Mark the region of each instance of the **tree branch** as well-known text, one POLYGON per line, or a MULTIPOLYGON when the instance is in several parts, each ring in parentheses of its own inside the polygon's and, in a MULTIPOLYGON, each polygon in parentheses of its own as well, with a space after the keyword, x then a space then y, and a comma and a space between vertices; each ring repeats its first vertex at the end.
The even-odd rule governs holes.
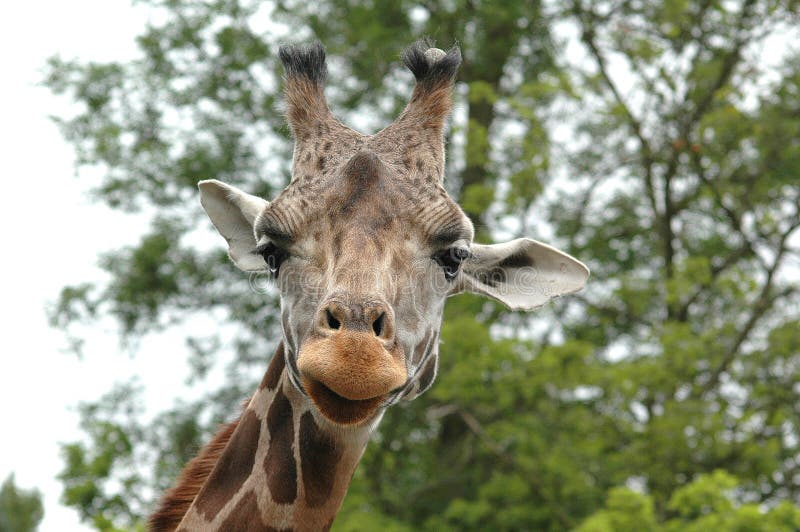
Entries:
POLYGON ((752 312, 729 349, 723 357, 721 362, 714 370, 708 380, 701 389, 699 395, 704 395, 717 385, 721 376, 728 368, 739 353, 739 349, 748 338, 754 327, 773 305, 776 301, 791 294, 797 290, 793 285, 777 293, 770 295, 774 282, 775 274, 782 264, 782 259, 786 251, 785 242, 800 225, 799 221, 788 228, 781 236, 778 250, 772 265, 767 272, 767 277, 756 301, 752 312))
POLYGON ((599 17, 593 11, 585 11, 575 2, 572 7, 573 14, 578 20, 581 26, 581 39, 588 49, 606 86, 611 93, 615 101, 622 109, 629 127, 640 143, 640 151, 645 172, 645 182, 647 195, 655 217, 659 218, 659 212, 656 201, 653 173, 652 172, 655 161, 652 148, 648 140, 644 135, 642 123, 634 114, 622 96, 608 70, 605 58, 596 43, 594 25, 599 17), (585 19, 590 18, 587 25, 585 19))

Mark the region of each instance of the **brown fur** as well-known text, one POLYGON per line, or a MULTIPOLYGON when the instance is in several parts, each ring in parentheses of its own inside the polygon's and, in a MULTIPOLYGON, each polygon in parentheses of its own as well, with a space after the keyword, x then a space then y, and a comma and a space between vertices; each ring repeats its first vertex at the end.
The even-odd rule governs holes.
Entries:
POLYGON ((293 449, 294 429, 292 405, 280 389, 278 390, 269 409, 267 417, 267 424, 270 435, 269 447, 263 465, 266 475, 267 483, 272 499, 279 504, 293 503, 297 495, 297 472, 293 449))
POLYGON ((261 518, 256 495, 253 491, 250 491, 240 500, 226 520, 220 525, 219 530, 226 532, 259 532, 276 529, 268 528, 261 518), (248 516, 247 521, 240 518, 244 515, 248 516))
POLYGON ((250 475, 254 465, 261 427, 261 422, 256 414, 251 410, 246 410, 239 422, 237 427, 224 451, 219 457, 216 465, 203 488, 196 497, 195 504, 200 514, 208 520, 212 520, 224 507, 239 490, 250 475))
POLYGON ((319 429, 310 412, 306 412, 301 418, 299 436, 302 477, 305 490, 305 499, 308 506, 312 508, 320 506, 327 503, 334 485, 337 467, 342 455, 342 450, 336 447, 336 443, 329 435, 319 429))
POLYGON ((265 389, 274 390, 277 386, 285 366, 285 355, 283 342, 281 342, 278 347, 276 352, 260 384, 259 389, 265 389))
POLYGON ((421 125, 423 129, 434 129, 441 133, 444 123, 452 108, 451 84, 448 80, 443 80, 432 87, 427 87, 418 84, 413 91, 411 100, 405 112, 399 118, 398 122, 413 122, 416 128, 421 125))
MULTIPOLYGON (((166 492, 160 501, 157 509, 148 520, 148 530, 155 532, 170 532, 174 531, 200 491, 241 420, 241 416, 235 420, 222 426, 208 444, 204 446, 199 455, 192 459, 183 469, 175 485, 166 492)), ((275 388, 285 366, 284 350, 283 343, 280 343, 259 388, 267 387, 275 388)), ((249 403, 249 398, 243 402, 243 410, 249 403)))
POLYGON ((306 78, 300 77, 291 77, 286 80, 285 91, 287 120, 298 137, 304 134, 311 135, 314 127, 333 119, 325 99, 322 86, 306 78))
POLYGON ((183 470, 175 486, 166 492, 162 498, 156 511, 150 518, 148 524, 148 530, 155 532, 162 532, 173 531, 178 526, 213 469, 239 423, 239 419, 225 425, 218 431, 209 444, 204 447, 199 455, 192 459, 183 470))

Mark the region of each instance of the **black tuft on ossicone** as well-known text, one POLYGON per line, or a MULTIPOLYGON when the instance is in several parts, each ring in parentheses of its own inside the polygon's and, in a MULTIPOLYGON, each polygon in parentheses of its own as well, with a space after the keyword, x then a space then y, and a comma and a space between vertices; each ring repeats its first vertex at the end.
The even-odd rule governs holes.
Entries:
POLYGON ((319 41, 308 45, 281 45, 279 48, 279 56, 284 66, 287 78, 294 77, 305 77, 317 84, 321 84, 325 81, 327 74, 326 59, 325 49, 319 41))
POLYGON ((431 65, 425 55, 425 52, 432 47, 432 43, 427 39, 421 39, 405 49, 402 55, 402 60, 405 65, 414 75, 417 82, 426 85, 432 85, 442 81, 453 82, 462 59, 459 46, 454 46, 449 50, 443 58, 431 65))

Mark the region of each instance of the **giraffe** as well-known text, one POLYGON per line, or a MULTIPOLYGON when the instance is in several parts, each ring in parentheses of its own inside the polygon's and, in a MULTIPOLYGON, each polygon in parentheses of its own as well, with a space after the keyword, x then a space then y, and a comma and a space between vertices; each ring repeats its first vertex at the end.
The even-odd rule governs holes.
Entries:
POLYGON ((201 203, 217 230, 226 240, 231 261, 245 272, 263 272, 272 277, 281 294, 282 338, 261 382, 237 420, 223 427, 182 472, 175 486, 166 493, 149 522, 150 530, 217 531, 329 530, 372 431, 389 405, 417 397, 432 385, 438 368, 438 338, 445 298, 466 290, 490 296, 515 309, 534 309, 559 296, 582 289, 589 270, 577 260, 545 244, 525 238, 494 245, 476 244, 472 222, 441 186, 445 161, 443 130, 451 108, 451 91, 462 56, 456 46, 445 52, 421 40, 403 51, 403 62, 417 80, 407 106, 392 124, 374 135, 364 135, 345 126, 330 113, 324 94, 326 74, 325 52, 321 44, 282 46, 278 51, 285 70, 286 117, 295 140, 290 183, 271 203, 214 179, 199 182, 201 203))

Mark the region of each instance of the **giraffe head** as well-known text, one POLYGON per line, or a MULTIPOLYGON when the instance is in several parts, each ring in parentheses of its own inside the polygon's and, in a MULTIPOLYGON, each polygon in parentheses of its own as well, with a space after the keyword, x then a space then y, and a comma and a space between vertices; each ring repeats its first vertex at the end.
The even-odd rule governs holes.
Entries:
POLYGON ((287 372, 293 385, 310 398, 323 418, 336 425, 361 425, 378 420, 387 405, 415 397, 432 385, 438 366, 438 334, 446 297, 465 291, 486 294, 515 309, 535 309, 555 297, 582 289, 589 274, 585 266, 568 255, 528 238, 495 245, 474 244, 472 223, 441 185, 444 168, 444 124, 451 107, 451 90, 461 58, 458 47, 445 52, 420 41, 406 50, 402 58, 417 80, 407 107, 393 123, 375 135, 363 135, 337 122, 329 110, 323 92, 326 75, 325 54, 321 45, 281 47, 280 55, 286 71, 285 88, 287 118, 295 139, 291 182, 271 203, 216 180, 200 182, 201 202, 216 228, 228 242, 230 258, 241 270, 268 273, 279 287, 287 372))

